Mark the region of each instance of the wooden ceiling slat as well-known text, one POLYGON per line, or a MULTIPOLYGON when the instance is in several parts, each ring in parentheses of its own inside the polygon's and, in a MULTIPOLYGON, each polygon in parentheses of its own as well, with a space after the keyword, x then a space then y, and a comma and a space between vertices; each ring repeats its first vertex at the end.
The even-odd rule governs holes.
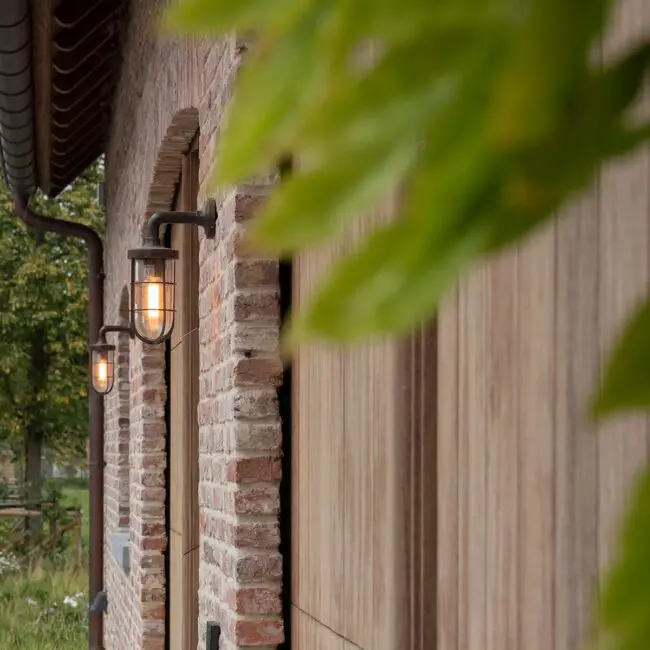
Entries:
POLYGON ((126 0, 45 0, 33 3, 36 102, 37 106, 37 141, 39 184, 48 194, 56 194, 69 184, 80 172, 103 152, 107 136, 110 107, 115 90, 120 60, 120 44, 121 22, 127 4, 126 0))
MULTIPOLYGON (((77 109, 81 103, 96 103, 103 98, 107 94, 107 90, 113 90, 107 88, 107 82, 113 78, 115 71, 111 68, 104 68, 98 75, 94 75, 94 79, 80 88, 78 93, 72 94, 62 95, 57 92, 53 93, 52 105, 54 110, 59 114, 63 114, 68 113, 77 109)), ((53 90, 57 90, 56 84, 53 90)))

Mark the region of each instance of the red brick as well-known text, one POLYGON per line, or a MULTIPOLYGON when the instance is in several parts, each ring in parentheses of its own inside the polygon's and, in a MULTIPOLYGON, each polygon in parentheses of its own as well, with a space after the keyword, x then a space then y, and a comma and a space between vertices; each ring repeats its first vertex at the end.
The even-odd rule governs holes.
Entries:
POLYGON ((279 296, 277 292, 273 291, 263 291, 236 291, 234 298, 234 320, 240 322, 244 321, 249 322, 272 324, 273 325, 278 323, 279 315, 279 296))
POLYGON ((245 548, 274 549, 278 547, 280 540, 280 535, 279 526, 277 521, 267 522, 255 521, 233 524, 231 525, 227 532, 228 541, 237 548, 245 548))
POLYGON ((280 588, 273 589, 264 587, 254 587, 252 588, 240 588, 235 591, 235 598, 234 609, 236 613, 244 615, 267 615, 280 614, 282 610, 282 603, 281 599, 280 588))
POLYGON ((239 645, 251 646, 274 645, 284 642, 284 634, 282 621, 278 620, 261 619, 253 620, 238 620, 235 624, 234 642, 239 645))
POLYGON ((279 480, 282 474, 281 459, 276 457, 257 457, 253 458, 235 458, 228 461, 226 474, 227 480, 231 482, 258 481, 272 481, 279 480))
POLYGON ((234 200, 235 200, 234 214, 236 222, 244 222, 249 220, 258 214, 266 199, 265 195, 256 195, 237 193, 234 200))
POLYGON ((262 485, 253 487, 241 487, 232 493, 233 514, 241 515, 252 514, 256 515, 263 514, 278 514, 280 505, 279 500, 279 488, 275 485, 262 485))
POLYGON ((142 548, 145 550, 163 550, 167 547, 167 542, 166 537, 144 537, 141 542, 142 548))

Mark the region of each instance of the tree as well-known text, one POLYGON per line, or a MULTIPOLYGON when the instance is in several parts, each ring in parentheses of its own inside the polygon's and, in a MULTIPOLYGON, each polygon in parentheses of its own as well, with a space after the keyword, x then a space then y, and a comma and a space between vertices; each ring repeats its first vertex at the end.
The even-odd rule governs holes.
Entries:
MULTIPOLYGON (((18 458, 24 459, 29 502, 38 502, 41 498, 41 460, 44 445, 69 457, 71 453, 80 458, 84 458, 88 433, 88 386, 87 251, 83 241, 28 229, 16 215, 10 191, 5 184, 0 184, 0 359, 0 439, 9 443, 18 458)), ((99 161, 90 167, 55 200, 40 194, 33 198, 33 209, 47 216, 84 223, 103 230, 104 214, 96 199, 97 185, 103 174, 103 163, 99 161)))
MULTIPOLYGON (((241 0, 183 0, 166 15, 167 27, 200 35, 253 34, 245 65, 239 75, 216 167, 215 184, 237 183, 274 165, 279 158, 290 153, 300 161, 296 172, 274 192, 251 233, 262 247, 284 257, 330 236, 359 211, 373 206, 389 189, 402 188, 403 204, 397 219, 381 226, 332 272, 306 310, 295 318, 288 343, 316 337, 348 341, 404 331, 433 313, 444 290, 477 259, 509 245, 549 218, 573 195, 588 184, 603 161, 630 152, 650 135, 650 125, 634 123, 630 110, 639 93, 650 62, 650 42, 644 42, 617 59, 603 63, 598 49, 612 2, 605 0, 241 0), (373 43, 374 57, 364 56, 373 43)), ((633 650, 647 646, 650 616, 650 472, 635 493, 624 536, 622 554, 604 587, 601 622, 608 649, 633 650)), ((615 352, 594 408, 598 414, 650 407, 650 301, 634 317, 615 352)))

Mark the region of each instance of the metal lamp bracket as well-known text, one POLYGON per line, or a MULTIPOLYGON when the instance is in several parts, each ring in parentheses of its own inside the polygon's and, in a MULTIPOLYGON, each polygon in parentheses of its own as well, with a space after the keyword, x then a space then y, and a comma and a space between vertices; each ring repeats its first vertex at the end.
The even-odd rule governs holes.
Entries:
POLYGON ((135 335, 133 327, 130 325, 105 325, 100 328, 98 339, 98 342, 106 342, 106 334, 111 332, 118 333, 128 333, 130 338, 133 339, 135 335))
POLYGON ((218 216, 214 199, 207 199, 202 209, 195 212, 166 211, 154 213, 147 222, 146 233, 144 240, 144 244, 157 246, 161 245, 159 234, 160 228, 163 224, 192 224, 203 228, 206 238, 210 239, 214 239, 216 235, 216 223, 218 216))

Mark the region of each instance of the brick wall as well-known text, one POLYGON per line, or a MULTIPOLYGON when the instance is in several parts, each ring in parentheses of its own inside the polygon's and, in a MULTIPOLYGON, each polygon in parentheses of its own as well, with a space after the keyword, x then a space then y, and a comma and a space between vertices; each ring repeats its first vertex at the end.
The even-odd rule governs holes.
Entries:
MULTIPOLYGON (((231 189, 216 197, 219 217, 216 239, 207 241, 200 232, 200 325, 199 482, 200 528, 199 649, 204 650, 206 621, 215 620, 223 627, 221 648, 274 647, 284 639, 281 617, 281 563, 278 526, 281 437, 276 391, 282 370, 278 354, 279 313, 277 261, 253 257, 241 242, 247 222, 267 192, 262 183, 231 189)), ((132 5, 107 157, 106 322, 117 322, 121 289, 129 282, 126 249, 138 245, 145 217, 157 209, 170 209, 180 172, 182 155, 200 127, 200 206, 208 195, 207 180, 217 147, 219 131, 241 55, 235 38, 209 43, 159 37, 153 30, 163 2, 143 0, 132 5)), ((106 585, 110 595, 105 627, 108 650, 164 648, 165 585, 164 554, 167 542, 164 517, 165 497, 164 346, 145 346, 138 341, 130 343, 129 474, 130 491, 129 510, 131 573, 126 576, 106 550, 106 585)), ((120 475, 119 422, 114 409, 119 396, 115 390, 107 399, 106 442, 106 535, 125 521, 120 519, 120 475)))
MULTIPOLYGON (((128 335, 120 334, 116 341, 111 339, 111 343, 116 344, 116 354, 115 385, 113 390, 105 399, 105 465, 104 483, 105 533, 106 541, 109 542, 111 534, 117 531, 129 529, 130 494, 129 496, 130 476, 130 417, 131 405, 130 368, 130 343, 128 335)), ((107 646, 128 648, 134 626, 132 584, 130 576, 125 574, 115 557, 105 548, 105 588, 111 596, 111 615, 114 620, 121 620, 121 625, 111 625, 106 628, 107 646)), ((121 292, 117 320, 107 319, 107 324, 123 324, 128 316, 128 289, 124 286, 121 292)))

